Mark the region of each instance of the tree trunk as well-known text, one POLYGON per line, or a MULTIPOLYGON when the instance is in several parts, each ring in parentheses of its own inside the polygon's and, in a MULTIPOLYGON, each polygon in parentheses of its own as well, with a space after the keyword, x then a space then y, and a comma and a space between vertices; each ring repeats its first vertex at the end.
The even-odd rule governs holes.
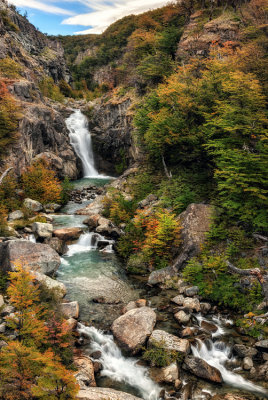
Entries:
POLYGON ((7 175, 13 168, 14 167, 11 167, 9 168, 1 175, 0 180, 0 184, 1 186, 2 182, 7 175))
POLYGON ((170 178, 171 180, 172 176, 171 172, 168 171, 164 158, 163 154, 162 156, 162 162, 164 169, 166 175, 169 180, 170 178))
POLYGON ((268 304, 268 274, 262 274, 259 268, 249 269, 240 269, 236 267, 228 261, 227 260, 227 265, 230 272, 245 276, 255 276, 258 280, 262 288, 264 298, 267 304, 268 304))

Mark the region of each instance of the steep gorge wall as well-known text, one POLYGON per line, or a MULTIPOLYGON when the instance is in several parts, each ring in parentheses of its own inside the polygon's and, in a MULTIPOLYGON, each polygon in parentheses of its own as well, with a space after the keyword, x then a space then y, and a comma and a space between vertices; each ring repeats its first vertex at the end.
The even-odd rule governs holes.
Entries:
POLYGON ((13 60, 20 68, 20 73, 16 76, 0 73, 0 77, 4 82, 19 107, 20 117, 17 140, 7 149, 7 153, 0 163, 0 171, 12 165, 18 174, 38 156, 45 153, 46 158, 60 177, 68 176, 73 179, 78 177, 81 169, 80 164, 70 144, 67 130, 64 120, 64 116, 56 102, 48 101, 40 92, 38 84, 45 77, 51 77, 57 84, 61 79, 70 82, 71 76, 65 62, 63 49, 60 43, 51 41, 34 27, 26 18, 17 13, 14 7, 8 7, 4 0, 0 0, 0 60, 13 60))

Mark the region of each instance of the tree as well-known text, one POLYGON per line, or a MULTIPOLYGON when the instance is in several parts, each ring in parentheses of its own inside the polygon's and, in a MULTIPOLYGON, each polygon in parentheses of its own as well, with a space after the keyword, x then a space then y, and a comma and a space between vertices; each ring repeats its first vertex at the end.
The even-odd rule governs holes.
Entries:
POLYGON ((0 389, 1 399, 6 400, 40 399, 45 400, 74 400, 79 389, 72 371, 67 370, 64 366, 60 364, 52 351, 48 351, 43 354, 33 348, 24 346, 22 343, 15 341, 10 343, 1 351, 0 366, 0 389))
POLYGON ((9 275, 11 282, 7 290, 10 302, 16 309, 15 313, 7 319, 8 324, 10 328, 14 329, 18 336, 18 340, 24 344, 39 346, 46 340, 47 330, 44 320, 40 318, 44 316, 44 308, 39 304, 39 290, 37 286, 35 286, 33 282, 34 278, 32 274, 23 267, 21 263, 17 263, 15 272, 10 272, 9 275))

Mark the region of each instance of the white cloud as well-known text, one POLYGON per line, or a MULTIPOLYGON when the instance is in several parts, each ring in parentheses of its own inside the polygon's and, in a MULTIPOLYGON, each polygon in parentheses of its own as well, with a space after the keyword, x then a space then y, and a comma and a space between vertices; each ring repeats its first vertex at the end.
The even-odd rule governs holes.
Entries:
POLYGON ((68 10, 55 6, 47 4, 47 0, 43 1, 33 0, 9 0, 9 3, 11 3, 19 7, 24 7, 31 8, 46 12, 51 13, 58 15, 74 15, 73 11, 68 10))
POLYGON ((163 6, 163 5, 167 4, 167 0, 117 0, 113 3, 105 0, 79 0, 79 1, 93 10, 89 13, 76 15, 66 19, 61 24, 74 25, 80 25, 90 27, 89 29, 77 32, 77 34, 102 33, 110 24, 123 17, 132 14, 138 14, 151 9, 163 6))

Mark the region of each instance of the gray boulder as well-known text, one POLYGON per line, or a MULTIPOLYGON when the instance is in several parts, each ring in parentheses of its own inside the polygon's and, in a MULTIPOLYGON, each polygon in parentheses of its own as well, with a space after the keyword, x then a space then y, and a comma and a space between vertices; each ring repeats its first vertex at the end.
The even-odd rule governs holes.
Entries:
POLYGON ((71 301, 73 302, 63 303, 61 305, 61 310, 64 315, 68 318, 73 318, 77 319, 79 315, 79 305, 77 301, 71 301))
POLYGON ((29 198, 26 198, 23 203, 24 207, 34 212, 39 212, 43 210, 43 207, 41 203, 37 201, 33 200, 29 198))
POLYGON ((60 204, 54 203, 50 203, 45 205, 44 204, 44 209, 46 213, 53 213, 59 210, 62 206, 60 204))
POLYGON ((181 310, 174 315, 174 316, 177 321, 184 324, 184 323, 188 323, 190 321, 191 315, 186 313, 182 310, 181 310))
POLYGON ((255 347, 256 347, 261 350, 264 351, 268 352, 268 339, 264 339, 266 340, 262 340, 255 343, 255 347))
POLYGON ((242 344, 235 344, 233 347, 233 352, 239 356, 239 357, 243 358, 248 357, 252 358, 253 357, 257 354, 257 350, 254 348, 246 346, 242 344))
POLYGON ((47 275, 53 275, 57 270, 60 265, 61 261, 59 255, 49 246, 45 244, 38 243, 34 243, 27 240, 13 240, 1 243, 0 244, 0 265, 3 271, 11 271, 15 270, 16 265, 19 261, 26 267, 31 270, 40 272, 47 275))
POLYGON ((44 243, 47 244, 53 249, 60 255, 62 255, 66 253, 68 249, 68 248, 65 242, 60 239, 56 237, 53 237, 45 239, 44 243))
POLYGON ((218 383, 222 383, 222 376, 220 372, 216 367, 210 366, 207 362, 200 358, 192 356, 187 356, 184 360, 183 368, 189 371, 195 375, 201 378, 214 382, 218 383))
POLYGON ((80 387, 81 390, 86 389, 89 387, 95 387, 96 383, 94 373, 94 367, 93 363, 89 357, 85 356, 78 356, 74 357, 74 363, 78 371, 76 372, 75 376, 78 383, 80 387))
POLYGON ((36 281, 44 285, 47 289, 55 291, 59 298, 63 298, 66 294, 67 290, 64 284, 63 283, 51 278, 48 276, 44 274, 38 272, 34 272, 33 274, 35 278, 36 281))
POLYGON ((151 308, 147 307, 142 307, 127 311, 126 313, 115 320, 112 325, 112 331, 115 338, 121 347, 126 350, 133 354, 137 353, 144 344, 146 340, 151 334, 155 325, 156 321, 156 314, 151 308))
POLYGON ((153 345, 156 343, 160 344, 163 348, 167 350, 176 351, 180 353, 187 354, 190 350, 190 344, 188 340, 186 339, 182 339, 174 335, 173 335, 161 330, 154 330, 151 335, 148 342, 149 346, 153 345))
POLYGON ((24 218, 24 215, 22 211, 21 210, 17 210, 12 212, 8 215, 8 221, 12 221, 22 219, 24 218))
POLYGON ((34 222, 32 225, 32 230, 38 237, 43 239, 46 238, 50 238, 52 235, 53 229, 53 225, 48 223, 34 222))

